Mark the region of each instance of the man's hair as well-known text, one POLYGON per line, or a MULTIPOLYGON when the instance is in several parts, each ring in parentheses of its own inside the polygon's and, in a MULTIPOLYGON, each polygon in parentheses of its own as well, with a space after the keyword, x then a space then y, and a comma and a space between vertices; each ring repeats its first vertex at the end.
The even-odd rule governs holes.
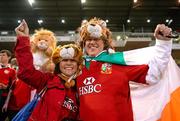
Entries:
POLYGON ((16 58, 12 58, 10 62, 12 66, 13 65, 17 66, 18 64, 17 63, 17 59, 16 58))
POLYGON ((11 58, 12 54, 9 50, 1 50, 0 53, 6 53, 9 58, 10 56, 11 58))

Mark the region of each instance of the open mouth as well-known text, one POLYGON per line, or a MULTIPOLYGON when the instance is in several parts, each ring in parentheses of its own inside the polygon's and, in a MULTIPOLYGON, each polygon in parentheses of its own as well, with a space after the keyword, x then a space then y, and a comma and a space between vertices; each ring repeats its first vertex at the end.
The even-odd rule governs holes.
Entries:
POLYGON ((64 67, 65 70, 72 70, 74 68, 72 67, 64 67))
POLYGON ((94 49, 92 48, 98 48, 98 45, 94 45, 90 44, 89 46, 88 44, 88 48, 94 49))

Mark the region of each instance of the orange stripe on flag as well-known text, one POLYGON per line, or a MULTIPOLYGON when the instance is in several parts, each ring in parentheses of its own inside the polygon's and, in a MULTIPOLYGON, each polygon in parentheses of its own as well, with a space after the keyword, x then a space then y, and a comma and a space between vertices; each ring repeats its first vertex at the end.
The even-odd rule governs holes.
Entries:
POLYGON ((161 118, 157 121, 180 121, 180 87, 178 88, 172 93, 170 98, 170 102, 168 103, 167 104, 163 110, 162 115, 161 113, 161 118))

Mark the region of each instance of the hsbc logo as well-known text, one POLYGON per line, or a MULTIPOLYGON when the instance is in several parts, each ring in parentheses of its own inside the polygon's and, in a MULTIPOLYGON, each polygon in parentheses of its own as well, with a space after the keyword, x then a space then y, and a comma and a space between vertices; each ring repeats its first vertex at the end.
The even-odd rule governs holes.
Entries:
POLYGON ((89 77, 87 78, 82 82, 86 85, 88 85, 93 84, 93 83, 95 80, 95 78, 93 77, 89 77))
POLYGON ((88 78, 84 79, 83 84, 86 86, 79 87, 79 93, 80 97, 82 95, 93 93, 97 93, 101 92, 101 84, 92 84, 95 82, 95 78, 93 77, 86 77, 88 78))

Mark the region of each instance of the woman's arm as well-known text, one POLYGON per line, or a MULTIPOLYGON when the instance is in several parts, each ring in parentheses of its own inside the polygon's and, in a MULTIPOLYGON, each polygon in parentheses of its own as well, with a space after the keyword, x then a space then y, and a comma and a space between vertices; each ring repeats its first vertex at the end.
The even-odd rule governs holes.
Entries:
POLYGON ((29 33, 29 29, 27 24, 24 19, 23 22, 15 29, 17 36, 17 40, 15 48, 15 53, 18 63, 19 69, 17 74, 19 79, 23 80, 24 81, 28 84, 32 86, 37 89, 41 89, 45 86, 47 81, 51 78, 50 74, 46 74, 39 71, 34 68, 33 63, 33 57, 31 51, 30 44, 29 33))

